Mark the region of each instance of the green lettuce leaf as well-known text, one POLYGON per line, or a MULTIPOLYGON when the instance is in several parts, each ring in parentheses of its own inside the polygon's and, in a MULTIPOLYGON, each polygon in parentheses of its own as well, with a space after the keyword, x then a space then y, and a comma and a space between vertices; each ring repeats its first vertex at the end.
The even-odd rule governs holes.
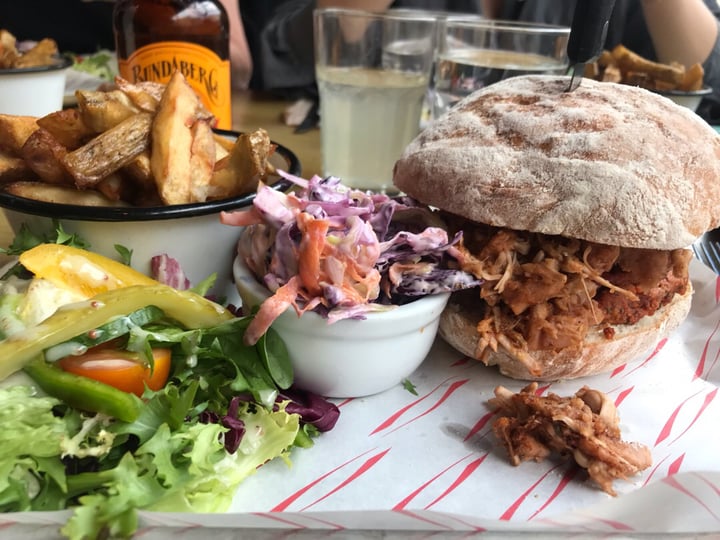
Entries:
POLYGON ((48 502, 48 495, 62 493, 66 490, 66 476, 60 458, 62 440, 81 425, 80 414, 66 409, 63 416, 52 412, 62 404, 54 398, 33 396, 34 391, 31 387, 19 385, 0 389, 0 447, 3 458, 0 462, 0 511, 7 512, 62 508, 66 502, 63 495, 58 502, 48 502))

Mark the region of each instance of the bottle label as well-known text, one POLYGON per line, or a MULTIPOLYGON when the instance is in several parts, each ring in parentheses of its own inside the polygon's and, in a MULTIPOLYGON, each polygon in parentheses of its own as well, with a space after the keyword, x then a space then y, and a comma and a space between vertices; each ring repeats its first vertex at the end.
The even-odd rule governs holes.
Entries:
POLYGON ((175 71, 180 71, 200 97, 204 105, 215 117, 217 121, 216 127, 222 129, 232 129, 231 102, 230 61, 222 59, 213 51, 205 47, 192 43, 176 41, 163 41, 143 46, 135 51, 126 59, 118 59, 119 76, 134 83, 147 81, 167 83, 175 71))

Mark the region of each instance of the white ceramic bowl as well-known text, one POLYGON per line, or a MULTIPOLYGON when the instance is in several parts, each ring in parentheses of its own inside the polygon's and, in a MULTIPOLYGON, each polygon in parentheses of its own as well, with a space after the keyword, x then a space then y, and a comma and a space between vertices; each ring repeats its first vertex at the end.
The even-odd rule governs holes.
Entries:
MULTIPOLYGON (((447 303, 450 293, 422 297, 414 302, 386 311, 368 314, 364 320, 347 319, 328 324, 327 320, 313 312, 307 312, 299 317, 291 306, 272 325, 286 344, 295 373, 295 384, 299 387, 330 398, 351 398, 372 395, 391 388, 410 376, 426 357, 436 337, 440 315, 447 303)), ((238 256, 232 265, 235 283, 243 303, 243 308, 249 310, 270 296, 270 291, 260 284, 238 256)))
MULTIPOLYGON (((217 282, 211 293, 226 296, 229 290, 236 297, 232 273, 232 265, 240 232, 240 228, 221 224, 219 212, 251 207, 255 192, 234 198, 193 204, 149 207, 98 207, 50 203, 15 196, 0 190, 0 204, 11 228, 16 234, 24 223, 35 233, 54 233, 54 220, 58 221, 66 232, 77 234, 89 243, 91 250, 114 259, 120 258, 114 246, 118 244, 132 250, 131 266, 142 273, 149 274, 151 258, 164 253, 178 260, 182 269, 192 284, 196 284, 217 272, 217 282)), ((270 160, 273 165, 294 174, 300 174, 300 164, 293 152, 278 144, 277 148, 270 160)), ((276 189, 287 189, 290 183, 276 176, 269 184, 276 189)))
POLYGON ((7 69, 0 70, 0 113, 5 114, 35 116, 40 117, 52 112, 62 109, 67 72, 71 63, 68 58, 60 58, 51 65, 27 68, 7 69))
POLYGON ((680 91, 676 90, 660 91, 655 92, 671 100, 677 104, 687 108, 695 112, 700 104, 703 98, 712 93, 711 88, 706 88, 696 91, 680 91))

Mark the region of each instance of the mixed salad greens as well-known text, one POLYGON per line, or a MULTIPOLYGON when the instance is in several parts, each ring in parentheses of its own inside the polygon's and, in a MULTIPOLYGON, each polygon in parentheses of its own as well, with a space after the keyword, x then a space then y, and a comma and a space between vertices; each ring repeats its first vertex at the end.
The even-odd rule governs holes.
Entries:
POLYGON ((254 343, 264 335, 278 316, 292 305, 299 315, 311 309, 328 319, 328 323, 347 318, 363 318, 368 312, 388 310, 422 296, 476 287, 481 283, 475 276, 452 264, 454 257, 453 247, 461 240, 461 233, 449 240, 445 225, 435 212, 409 198, 353 189, 343 184, 339 178, 315 176, 308 180, 280 171, 277 172, 297 186, 295 191, 284 193, 260 184, 251 209, 222 213, 221 220, 226 224, 244 226, 238 246, 238 254, 253 273, 274 295, 264 302, 245 333, 246 343, 254 343))
POLYGON ((70 58, 73 63, 72 68, 73 70, 85 73, 107 82, 112 82, 117 72, 117 62, 114 53, 108 50, 100 50, 91 54, 86 54, 66 53, 65 55, 70 58))
MULTIPOLYGON (((267 461, 279 456, 288 461, 291 448, 312 446, 312 437, 333 427, 340 413, 335 405, 293 387, 293 373, 284 344, 271 328, 252 347, 245 344, 242 337, 254 318, 240 317, 203 296, 213 279, 192 290, 180 290, 138 273, 128 266, 88 251, 82 241, 59 230, 54 242, 23 230, 7 253, 20 256, 0 281, 0 426, 0 511, 7 512, 72 509, 73 513, 61 532, 69 538, 130 537, 138 526, 137 510, 219 512, 227 509, 240 482, 267 461)), ((167 282, 188 285, 175 262, 158 260, 155 265, 167 282)))

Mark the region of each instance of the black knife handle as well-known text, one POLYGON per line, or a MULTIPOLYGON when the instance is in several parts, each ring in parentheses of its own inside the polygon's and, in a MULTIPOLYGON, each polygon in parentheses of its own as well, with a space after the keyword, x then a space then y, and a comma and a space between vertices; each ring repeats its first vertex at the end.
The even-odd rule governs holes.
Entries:
POLYGON ((571 63, 584 63, 594 60, 602 52, 612 11, 616 0, 577 0, 572 23, 567 49, 568 57, 571 63))

